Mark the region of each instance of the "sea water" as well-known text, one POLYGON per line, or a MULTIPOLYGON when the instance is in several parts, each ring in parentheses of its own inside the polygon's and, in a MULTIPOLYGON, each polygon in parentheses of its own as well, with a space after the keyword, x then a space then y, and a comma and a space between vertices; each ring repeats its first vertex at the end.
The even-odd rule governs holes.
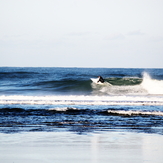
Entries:
POLYGON ((153 133, 163 134, 163 69, 136 69, 86 68, 49 68, 39 67, 35 68, 11 67, 0 67, 0 132, 4 133, 8 133, 38 131, 67 131, 79 133, 88 133, 98 131, 115 130, 125 130, 134 132, 153 133), (89 78, 96 78, 101 75, 105 80, 105 84, 97 84, 92 82, 89 78))

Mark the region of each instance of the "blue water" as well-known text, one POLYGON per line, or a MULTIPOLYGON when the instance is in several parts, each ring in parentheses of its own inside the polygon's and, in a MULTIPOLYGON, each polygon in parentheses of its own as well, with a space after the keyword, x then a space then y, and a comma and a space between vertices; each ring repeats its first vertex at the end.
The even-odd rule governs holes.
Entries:
POLYGON ((32 131, 55 131, 66 130, 81 133, 94 132, 100 130, 126 130, 136 132, 158 133, 163 135, 163 69, 125 69, 95 68, 30 68, 0 67, 0 132, 9 133, 15 132, 32 131), (91 78, 97 78, 100 74, 105 80, 105 84, 97 84, 92 82, 91 78))

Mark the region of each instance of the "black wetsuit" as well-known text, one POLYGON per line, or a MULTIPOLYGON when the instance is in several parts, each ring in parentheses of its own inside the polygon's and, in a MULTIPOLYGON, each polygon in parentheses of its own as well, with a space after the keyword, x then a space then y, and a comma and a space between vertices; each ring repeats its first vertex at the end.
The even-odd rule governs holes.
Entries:
POLYGON ((104 83, 104 79, 100 76, 98 82, 104 83))

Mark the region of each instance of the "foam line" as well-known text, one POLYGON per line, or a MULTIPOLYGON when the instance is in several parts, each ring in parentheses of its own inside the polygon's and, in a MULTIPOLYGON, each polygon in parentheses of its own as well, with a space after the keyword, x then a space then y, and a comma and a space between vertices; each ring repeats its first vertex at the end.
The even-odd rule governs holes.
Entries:
POLYGON ((108 113, 111 114, 124 115, 129 116, 131 116, 134 115, 132 116, 136 115, 134 116, 139 115, 150 115, 159 116, 163 116, 163 112, 157 111, 150 112, 148 111, 134 111, 128 110, 130 111, 118 110, 119 111, 115 110, 108 110, 108 113))
POLYGON ((163 105, 163 97, 161 96, 0 96, 0 104, 20 104, 39 105, 45 104, 50 105, 64 104, 73 105, 163 105))

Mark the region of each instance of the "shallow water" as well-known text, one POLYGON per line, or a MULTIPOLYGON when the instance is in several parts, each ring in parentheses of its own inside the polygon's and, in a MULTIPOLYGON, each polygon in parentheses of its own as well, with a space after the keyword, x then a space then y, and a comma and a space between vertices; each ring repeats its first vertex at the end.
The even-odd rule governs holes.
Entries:
POLYGON ((7 133, 22 132, 26 132, 31 131, 29 132, 40 131, 58 131, 63 129, 66 131, 71 131, 77 133, 88 133, 98 131, 114 129, 122 129, 130 131, 149 133, 154 133, 163 134, 163 126, 162 128, 163 120, 163 106, 116 106, 94 105, 90 106, 86 105, 70 105, 68 108, 67 105, 57 105, 59 106, 53 105, 10 105, 5 108, 0 109, 0 132, 7 133))

